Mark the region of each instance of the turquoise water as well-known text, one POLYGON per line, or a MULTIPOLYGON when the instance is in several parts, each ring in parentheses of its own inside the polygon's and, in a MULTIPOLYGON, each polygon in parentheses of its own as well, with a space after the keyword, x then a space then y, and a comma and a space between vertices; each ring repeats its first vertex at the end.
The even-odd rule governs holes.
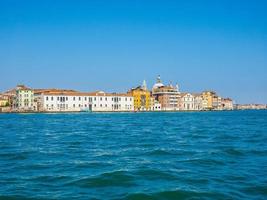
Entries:
POLYGON ((174 113, 118 113, 46 114, 0 114, 0 199, 147 199, 267 199, 267 111, 236 111, 230 112, 174 113))

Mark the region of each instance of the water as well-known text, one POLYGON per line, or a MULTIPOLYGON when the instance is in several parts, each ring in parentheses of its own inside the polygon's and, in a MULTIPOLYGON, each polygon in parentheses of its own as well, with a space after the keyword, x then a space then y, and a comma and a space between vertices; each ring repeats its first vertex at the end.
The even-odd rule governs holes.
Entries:
POLYGON ((175 113, 118 113, 42 114, 0 114, 0 199, 123 199, 231 199, 267 199, 267 111, 236 111, 231 112, 175 113))

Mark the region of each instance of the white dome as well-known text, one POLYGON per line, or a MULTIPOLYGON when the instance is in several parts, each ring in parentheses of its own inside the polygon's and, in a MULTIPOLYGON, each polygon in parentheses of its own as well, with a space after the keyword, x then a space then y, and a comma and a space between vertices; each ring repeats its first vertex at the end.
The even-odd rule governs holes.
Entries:
POLYGON ((165 85, 162 83, 156 83, 153 85, 153 89, 156 89, 163 86, 165 85))
POLYGON ((161 79, 159 75, 157 78, 157 82, 154 84, 153 89, 156 89, 163 86, 165 85, 161 82, 161 79))

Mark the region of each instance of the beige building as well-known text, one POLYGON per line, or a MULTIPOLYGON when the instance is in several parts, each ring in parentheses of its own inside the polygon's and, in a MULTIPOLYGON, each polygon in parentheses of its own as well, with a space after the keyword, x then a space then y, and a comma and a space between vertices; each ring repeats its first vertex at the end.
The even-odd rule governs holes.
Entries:
POLYGON ((215 110, 222 110, 222 107, 221 102, 222 98, 215 93, 213 96, 212 103, 212 109, 215 110))
POLYGON ((199 93, 195 93, 193 94, 194 98, 194 110, 199 111, 203 110, 203 99, 201 94, 199 93))
POLYGON ((221 101, 221 106, 222 110, 233 110, 233 103, 232 99, 228 98, 222 98, 221 101))
POLYGON ((154 111, 161 111, 161 104, 154 98, 156 97, 151 96, 151 109, 149 110, 154 111))
POLYGON ((195 110, 194 100, 194 96, 190 93, 181 93, 180 96, 180 101, 179 108, 180 110, 189 111, 195 110))

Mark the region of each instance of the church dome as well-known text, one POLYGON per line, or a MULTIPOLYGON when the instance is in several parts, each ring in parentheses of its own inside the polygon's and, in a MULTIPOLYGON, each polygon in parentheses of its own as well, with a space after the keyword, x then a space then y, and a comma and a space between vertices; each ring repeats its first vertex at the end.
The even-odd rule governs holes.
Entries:
POLYGON ((161 82, 161 79, 159 75, 157 78, 157 82, 153 85, 153 89, 156 89, 163 86, 165 85, 161 82))

